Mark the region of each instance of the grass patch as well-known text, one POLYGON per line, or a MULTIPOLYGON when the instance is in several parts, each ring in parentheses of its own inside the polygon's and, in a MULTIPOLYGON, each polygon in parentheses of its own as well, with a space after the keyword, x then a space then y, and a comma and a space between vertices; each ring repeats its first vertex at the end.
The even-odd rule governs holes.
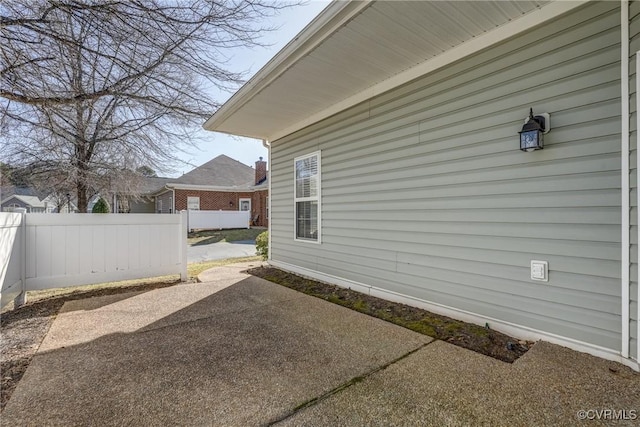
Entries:
POLYGON ((222 241, 231 242, 252 240, 255 241, 256 237, 266 229, 263 228, 253 228, 249 229, 214 230, 205 230, 188 233, 188 244, 193 246, 210 244, 222 241))

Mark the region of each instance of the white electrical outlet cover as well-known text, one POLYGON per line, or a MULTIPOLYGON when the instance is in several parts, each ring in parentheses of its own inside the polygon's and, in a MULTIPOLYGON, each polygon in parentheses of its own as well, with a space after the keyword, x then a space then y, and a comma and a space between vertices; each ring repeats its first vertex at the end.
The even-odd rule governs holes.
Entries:
POLYGON ((531 260, 531 280, 548 282, 548 261, 531 260))

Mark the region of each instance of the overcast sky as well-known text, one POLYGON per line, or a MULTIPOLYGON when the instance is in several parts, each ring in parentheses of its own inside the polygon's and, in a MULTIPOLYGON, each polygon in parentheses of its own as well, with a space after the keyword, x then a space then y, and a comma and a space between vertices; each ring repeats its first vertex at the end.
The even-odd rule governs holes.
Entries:
MULTIPOLYGON (((312 0, 300 6, 296 6, 282 11, 267 22, 268 26, 278 27, 278 29, 265 34, 261 41, 269 46, 265 48, 245 49, 239 49, 233 53, 228 65, 234 71, 249 71, 247 78, 251 77, 291 40, 328 4, 330 0, 312 0)), ((199 149, 195 150, 188 154, 180 155, 181 159, 194 166, 180 165, 176 173, 170 174, 160 172, 161 175, 170 176, 179 176, 206 162, 219 155, 224 154, 250 166, 261 156, 267 160, 267 151, 262 145, 261 141, 248 138, 232 137, 227 135, 201 130, 202 142, 198 143, 199 149)), ((232 94, 217 95, 217 102, 225 102, 232 94)))

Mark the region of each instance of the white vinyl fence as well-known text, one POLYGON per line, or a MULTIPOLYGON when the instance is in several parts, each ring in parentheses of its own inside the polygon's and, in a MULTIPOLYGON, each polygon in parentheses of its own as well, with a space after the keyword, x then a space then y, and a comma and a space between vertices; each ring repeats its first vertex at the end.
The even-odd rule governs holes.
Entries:
POLYGON ((2 285, 0 299, 1 307, 26 291, 133 279, 174 274, 180 274, 183 281, 187 279, 187 213, 178 215, 136 214, 38 214, 0 213, 0 277, 2 285))
POLYGON ((0 308, 20 295, 22 291, 23 275, 22 260, 24 257, 24 228, 20 225, 22 224, 23 214, 19 213, 0 213, 0 283, 2 283, 0 298, 0 308))
POLYGON ((195 210, 188 210, 188 226, 189 230, 202 229, 225 229, 250 228, 250 211, 225 211, 221 210, 217 211, 195 210))

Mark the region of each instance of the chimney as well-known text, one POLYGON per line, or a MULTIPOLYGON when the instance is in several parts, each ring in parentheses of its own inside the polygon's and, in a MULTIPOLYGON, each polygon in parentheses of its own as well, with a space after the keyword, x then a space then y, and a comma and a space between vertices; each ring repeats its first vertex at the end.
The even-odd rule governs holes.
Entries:
POLYGON ((262 160, 264 159, 261 157, 258 159, 260 160, 255 162, 255 184, 257 185, 263 182, 267 177, 267 162, 262 160))

